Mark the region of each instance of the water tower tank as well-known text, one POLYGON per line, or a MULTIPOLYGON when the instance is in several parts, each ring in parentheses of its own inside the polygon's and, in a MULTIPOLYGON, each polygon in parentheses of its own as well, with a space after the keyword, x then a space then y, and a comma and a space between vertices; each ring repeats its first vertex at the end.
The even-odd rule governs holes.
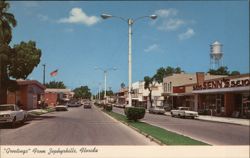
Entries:
POLYGON ((213 59, 217 60, 221 59, 223 53, 222 50, 222 44, 217 41, 215 41, 211 46, 210 44, 211 50, 211 54, 210 54, 213 59))
POLYGON ((220 42, 216 41, 210 45, 210 60, 211 68, 217 68, 221 66, 222 66, 222 62, 221 60, 223 56, 222 46, 223 46, 220 42))

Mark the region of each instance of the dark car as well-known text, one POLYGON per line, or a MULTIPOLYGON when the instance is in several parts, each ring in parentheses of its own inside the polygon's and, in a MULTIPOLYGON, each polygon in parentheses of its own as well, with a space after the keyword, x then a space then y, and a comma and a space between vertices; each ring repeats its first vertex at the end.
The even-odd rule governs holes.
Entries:
POLYGON ((82 105, 81 103, 77 102, 71 102, 66 104, 68 105, 66 106, 71 107, 78 107, 82 105))

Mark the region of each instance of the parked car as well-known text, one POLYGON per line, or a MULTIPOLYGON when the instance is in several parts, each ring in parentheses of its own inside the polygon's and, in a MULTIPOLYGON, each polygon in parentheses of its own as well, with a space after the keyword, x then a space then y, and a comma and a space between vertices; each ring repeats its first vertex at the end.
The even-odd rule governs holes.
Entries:
POLYGON ((66 106, 71 107, 78 107, 82 105, 80 102, 70 102, 66 104, 68 105, 66 106))
POLYGON ((198 117, 198 112, 193 111, 189 110, 189 107, 180 107, 176 110, 171 110, 171 116, 173 117, 178 116, 176 117, 186 118, 190 117, 188 118, 192 118, 195 119, 193 118, 198 117))
POLYGON ((65 105, 58 105, 55 107, 56 111, 68 111, 68 107, 65 105))
POLYGON ((164 107, 162 106, 153 106, 149 108, 149 113, 162 114, 166 113, 165 112, 164 107))
POLYGON ((2 124, 7 123, 12 125, 12 127, 15 127, 16 123, 19 122, 24 123, 26 121, 27 117, 28 116, 27 111, 20 109, 17 105, 13 104, 4 104, 0 105, 0 123, 2 124))
POLYGON ((92 102, 85 102, 83 106, 85 109, 88 108, 92 108, 91 103, 92 102))
POLYGON ((126 108, 124 107, 128 104, 115 104, 115 107, 124 108, 126 108))

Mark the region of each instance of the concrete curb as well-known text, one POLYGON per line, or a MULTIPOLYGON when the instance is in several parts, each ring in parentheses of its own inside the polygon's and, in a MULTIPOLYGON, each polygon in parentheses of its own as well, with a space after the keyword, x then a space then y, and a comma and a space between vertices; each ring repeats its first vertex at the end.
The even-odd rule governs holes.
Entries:
MULTIPOLYGON (((246 126, 250 126, 248 123, 248 125, 243 123, 231 122, 229 122, 221 120, 222 121, 218 120, 213 120, 202 118, 201 119, 202 115, 200 118, 200 116, 197 118, 194 119, 197 120, 203 121, 214 122, 221 123, 232 124, 246 126)), ((165 116, 171 116, 171 114, 169 113, 164 113, 165 116)))
MULTIPOLYGON (((205 119, 200 118, 196 118, 196 120, 204 121, 211 122, 223 123, 227 124, 231 124, 245 126, 250 126, 250 125, 240 123, 232 122, 228 122, 216 120, 217 121, 205 119)), ((250 121, 250 120, 249 119, 249 121, 250 121)))
POLYGON ((106 113, 101 110, 103 108, 97 107, 98 110, 102 112, 109 117, 116 121, 120 122, 125 125, 131 128, 139 133, 143 135, 147 138, 151 140, 149 141, 152 141, 162 146, 162 145, 166 145, 165 144, 158 140, 148 134, 147 134, 136 128, 123 121, 118 120, 106 113))

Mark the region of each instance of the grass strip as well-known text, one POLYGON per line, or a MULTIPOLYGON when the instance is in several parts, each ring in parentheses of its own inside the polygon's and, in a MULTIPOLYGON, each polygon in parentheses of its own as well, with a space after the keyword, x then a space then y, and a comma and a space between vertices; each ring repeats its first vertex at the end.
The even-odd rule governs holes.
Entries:
POLYGON ((124 122, 137 129, 149 135, 158 140, 164 144, 169 145, 210 145, 203 142, 196 140, 192 139, 188 137, 171 132, 159 127, 151 125, 150 124, 138 121, 136 122, 127 120, 126 116, 117 113, 110 111, 112 112, 103 111, 105 112, 114 118, 122 122, 124 122))

